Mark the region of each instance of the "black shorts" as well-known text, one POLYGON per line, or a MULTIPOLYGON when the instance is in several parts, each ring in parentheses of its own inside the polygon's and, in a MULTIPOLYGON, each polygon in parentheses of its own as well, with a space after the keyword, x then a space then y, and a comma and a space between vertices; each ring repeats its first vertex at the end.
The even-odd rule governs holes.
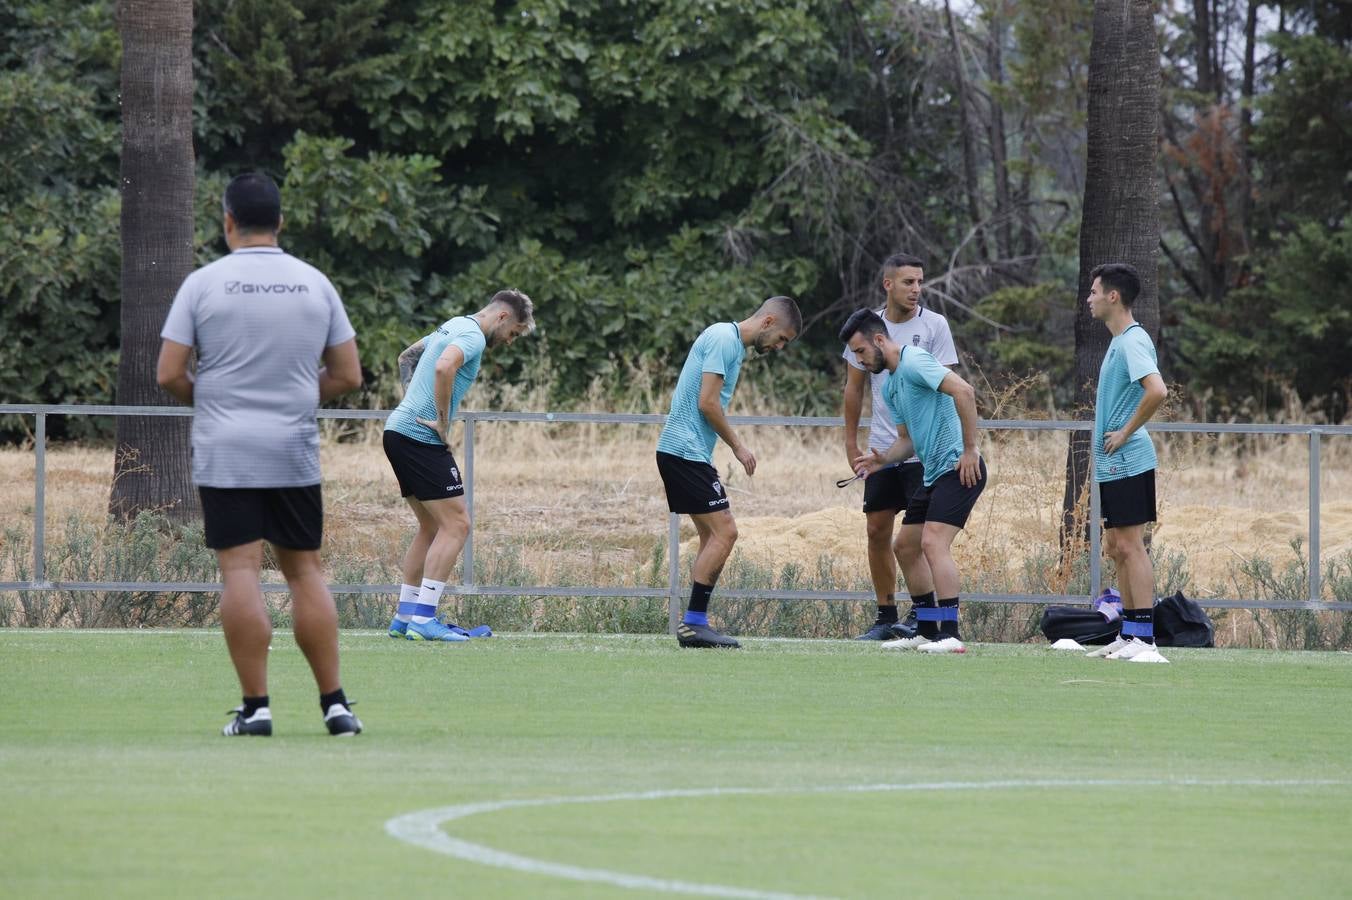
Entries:
POLYGON ((322 544, 323 510, 321 485, 273 488, 220 488, 199 486, 204 525, 204 543, 211 550, 224 550, 263 539, 277 546, 294 550, 318 550, 322 544))
POLYGON ((963 528, 977 500, 985 488, 987 481, 987 466, 982 458, 979 463, 980 477, 974 487, 963 487, 956 468, 940 476, 929 488, 923 487, 911 498, 902 520, 903 525, 921 524, 928 521, 939 522, 963 528))
POLYGON ((881 511, 898 511, 906 509, 911 499, 923 486, 923 466, 918 460, 887 467, 876 472, 865 479, 863 509, 865 513, 881 511))
POLYGON ((412 496, 419 501, 439 500, 463 496, 464 488, 460 472, 448 447, 444 445, 426 443, 412 439, 396 431, 386 430, 383 434, 383 448, 397 479, 402 497, 412 496))
POLYGON ((664 485, 670 512, 685 514, 702 514, 730 509, 730 504, 716 469, 707 463, 688 460, 659 450, 656 455, 658 468, 664 485))
POLYGON ((1099 483, 1100 511, 1105 521, 1105 528, 1127 527, 1156 521, 1155 469, 1151 469, 1137 475, 1099 483))

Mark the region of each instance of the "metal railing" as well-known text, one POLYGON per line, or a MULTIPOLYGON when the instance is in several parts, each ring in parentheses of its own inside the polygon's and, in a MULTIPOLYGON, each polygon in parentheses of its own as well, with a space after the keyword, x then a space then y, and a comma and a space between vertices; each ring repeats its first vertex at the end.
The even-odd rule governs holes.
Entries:
MULTIPOLYGON (((465 411, 456 415, 464 424, 462 471, 471 525, 462 553, 462 581, 446 587, 447 594, 490 596, 667 598, 669 629, 674 630, 685 604, 680 584, 679 515, 669 514, 667 543, 668 581, 666 588, 477 584, 474 577, 474 452, 476 423, 501 423, 662 425, 667 417, 657 414, 465 411)), ((0 591, 154 591, 219 592, 221 583, 161 582, 53 582, 46 579, 45 551, 46 423, 47 416, 192 416, 190 407, 14 404, 0 404, 0 414, 35 416, 34 443, 35 454, 33 578, 25 582, 0 582, 0 591)), ((1320 503, 1321 441, 1324 436, 1352 436, 1352 426, 1158 422, 1147 427, 1153 433, 1308 435, 1308 554, 1309 574, 1307 599, 1297 601, 1209 598, 1198 601, 1209 608, 1292 609, 1352 611, 1352 602, 1323 601, 1320 566, 1320 503)), ((733 590, 719 590, 723 598, 781 600, 872 601, 872 592, 816 590, 733 590)), ((979 427, 988 430, 1076 432, 1093 430, 1090 422, 1025 420, 982 420, 979 427)), ((736 425, 803 427, 843 427, 840 417, 733 416, 729 420, 736 425)), ((1090 489, 1090 596, 1098 596, 1102 580, 1098 489, 1090 489)), ((1004 593, 964 593, 964 600, 997 603, 1086 603, 1084 596, 1004 593)), ((390 410, 319 410, 318 416, 325 419, 385 420, 390 410)), ((332 592, 355 594, 398 594, 398 585, 333 584, 332 592)), ((286 584, 263 584, 265 593, 287 592, 286 584)))

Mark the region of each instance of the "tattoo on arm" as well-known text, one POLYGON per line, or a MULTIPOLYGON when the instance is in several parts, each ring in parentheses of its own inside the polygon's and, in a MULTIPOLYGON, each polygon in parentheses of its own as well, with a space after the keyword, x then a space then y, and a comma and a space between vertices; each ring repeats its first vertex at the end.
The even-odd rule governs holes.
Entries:
POLYGON ((417 365, 425 350, 425 342, 421 340, 404 350, 398 358, 399 377, 402 388, 407 389, 417 365))

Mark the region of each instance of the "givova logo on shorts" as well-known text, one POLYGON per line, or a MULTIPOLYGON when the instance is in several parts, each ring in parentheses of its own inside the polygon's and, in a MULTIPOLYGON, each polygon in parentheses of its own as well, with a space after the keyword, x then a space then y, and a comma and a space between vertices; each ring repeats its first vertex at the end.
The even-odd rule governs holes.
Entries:
POLYGON ((718 506, 727 501, 723 494, 723 488, 720 481, 715 480, 711 485, 715 493, 719 495, 717 500, 708 501, 707 505, 711 507, 718 506))

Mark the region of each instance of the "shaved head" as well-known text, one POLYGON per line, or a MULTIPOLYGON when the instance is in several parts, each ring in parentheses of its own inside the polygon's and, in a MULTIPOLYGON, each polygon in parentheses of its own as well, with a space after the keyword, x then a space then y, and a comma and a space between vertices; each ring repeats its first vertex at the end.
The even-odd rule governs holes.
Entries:
POLYGON ((773 315, 780 326, 790 331, 796 336, 801 332, 802 324, 801 313, 796 303, 792 298, 785 296, 774 296, 764 301, 753 316, 758 317, 768 315, 773 315))

